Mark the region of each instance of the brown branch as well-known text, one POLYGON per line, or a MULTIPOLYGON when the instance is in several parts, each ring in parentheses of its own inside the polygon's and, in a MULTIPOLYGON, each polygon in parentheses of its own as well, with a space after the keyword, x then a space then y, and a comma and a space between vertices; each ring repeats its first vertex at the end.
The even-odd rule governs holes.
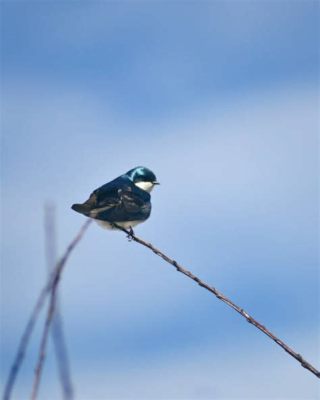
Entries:
POLYGON ((71 252, 81 239, 91 222, 91 220, 87 220, 83 225, 78 233, 67 248, 63 256, 57 264, 54 271, 45 287, 42 290, 35 305, 19 343, 18 349, 13 363, 11 367, 5 388, 3 400, 9 400, 19 371, 21 367, 29 341, 40 312, 44 304, 46 298, 54 284, 58 281, 64 266, 71 252))
POLYGON ((238 306, 215 288, 209 285, 176 262, 151 244, 136 236, 133 231, 129 231, 116 224, 114 224, 118 229, 124 231, 128 236, 128 238, 148 248, 165 261, 175 267, 177 271, 183 274, 194 281, 200 286, 204 288, 216 296, 220 300, 232 308, 249 322, 270 338, 290 355, 298 361, 305 368, 319 378, 320 378, 320 372, 300 355, 292 349, 284 342, 272 333, 264 326, 247 313, 245 310, 238 306))

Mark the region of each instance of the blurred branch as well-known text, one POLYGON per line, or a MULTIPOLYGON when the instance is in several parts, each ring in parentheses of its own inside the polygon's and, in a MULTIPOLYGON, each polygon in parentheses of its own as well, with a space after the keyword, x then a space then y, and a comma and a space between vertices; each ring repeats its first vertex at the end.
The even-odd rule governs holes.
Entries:
MULTIPOLYGON (((81 239, 90 224, 93 220, 88 219, 83 225, 75 237, 67 248, 64 254, 56 266, 54 271, 45 287, 42 290, 35 305, 19 343, 18 349, 13 363, 11 367, 5 388, 3 400, 8 400, 10 399, 13 387, 24 358, 27 346, 29 342, 31 335, 40 312, 44 304, 46 297, 58 283, 63 269, 72 251, 81 239)), ((48 313, 49 315, 50 307, 49 305, 48 313)), ((41 370, 37 373, 41 375, 41 370)), ((50 326, 51 321, 49 321, 50 326)), ((41 363, 43 363, 42 359, 41 363)))
POLYGON ((50 295, 50 299, 48 308, 47 315, 41 340, 38 358, 37 365, 35 369, 35 375, 32 390, 31 399, 34 400, 36 399, 41 378, 42 372, 43 367, 46 355, 46 349, 47 341, 51 323, 54 315, 55 310, 56 298, 57 293, 58 283, 60 279, 60 274, 57 273, 51 289, 50 295))
POLYGON ((3 400, 9 400, 11 396, 12 390, 16 379, 24 358, 26 350, 28 344, 33 330, 39 314, 42 308, 47 295, 50 289, 46 286, 41 292, 32 312, 22 336, 20 340, 17 352, 13 363, 11 367, 5 388, 3 400))
POLYGON ((177 271, 183 274, 194 281, 200 286, 204 288, 216 296, 220 300, 236 311, 250 323, 270 338, 290 355, 294 358, 305 368, 319 378, 320 378, 320 372, 300 355, 292 349, 284 342, 272 333, 264 326, 247 313, 245 310, 238 306, 215 288, 209 285, 187 270, 175 261, 156 248, 151 244, 136 236, 132 230, 130 231, 123 228, 116 224, 113 224, 120 230, 121 230, 127 234, 128 238, 148 248, 165 261, 175 267, 177 271))
MULTIPOLYGON (((51 330, 54 350, 56 355, 59 377, 61 383, 63 399, 66 400, 73 400, 73 389, 71 379, 70 368, 63 328, 63 322, 59 303, 58 292, 56 296, 55 312, 53 317, 51 330)), ((47 267, 49 275, 50 277, 56 264, 57 256, 56 227, 55 208, 53 204, 47 204, 45 207, 45 236, 47 267)))
POLYGON ((82 237, 87 228, 92 221, 93 220, 88 219, 82 227, 78 234, 70 244, 67 249, 64 256, 61 259, 56 266, 53 274, 53 278, 52 283, 50 286, 50 299, 47 314, 39 350, 38 359, 36 367, 32 391, 31 395, 31 399, 34 400, 37 398, 38 391, 42 373, 42 371, 46 355, 46 347, 51 323, 54 315, 56 302, 56 298, 58 286, 62 272, 70 253, 82 237))

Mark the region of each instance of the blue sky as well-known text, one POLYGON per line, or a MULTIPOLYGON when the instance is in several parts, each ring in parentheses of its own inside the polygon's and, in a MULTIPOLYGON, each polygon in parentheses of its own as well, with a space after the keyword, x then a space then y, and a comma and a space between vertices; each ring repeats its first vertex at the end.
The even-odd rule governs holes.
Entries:
MULTIPOLYGON (((1 380, 5 379, 23 326, 46 276, 43 219, 45 201, 56 202, 60 255, 84 220, 70 209, 71 203, 83 201, 93 189, 137 165, 146 165, 154 171, 162 185, 152 193, 152 217, 135 231, 233 299, 315 365, 319 356, 318 155, 319 116, 319 5, 312 1, 234 2, 8 2, 2 2, 3 28, 2 72, 3 80, 2 145, 1 380)), ((144 249, 126 240, 121 233, 103 231, 94 223, 72 257, 63 276, 61 300, 74 384, 78 399, 315 399, 320 390, 315 378, 279 348, 225 306, 144 249)), ((15 392, 15 400, 29 398, 41 322, 34 338, 15 392)), ((40 395, 41 399, 59 398, 60 391, 53 355, 50 348, 40 395)))

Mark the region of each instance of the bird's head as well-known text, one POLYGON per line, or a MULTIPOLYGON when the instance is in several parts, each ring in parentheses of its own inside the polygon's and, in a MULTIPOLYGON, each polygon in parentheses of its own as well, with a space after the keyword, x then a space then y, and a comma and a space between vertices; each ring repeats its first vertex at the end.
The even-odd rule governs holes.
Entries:
POLYGON ((159 181, 158 183, 155 175, 152 171, 145 167, 139 166, 127 172, 125 175, 127 175, 137 187, 148 192, 151 192, 155 185, 159 185, 159 181))

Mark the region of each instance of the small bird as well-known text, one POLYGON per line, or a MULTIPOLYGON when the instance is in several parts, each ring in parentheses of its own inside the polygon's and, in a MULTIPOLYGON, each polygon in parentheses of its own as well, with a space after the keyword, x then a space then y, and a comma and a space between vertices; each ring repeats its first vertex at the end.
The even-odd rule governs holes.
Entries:
POLYGON ((154 173, 146 167, 139 166, 130 170, 124 174, 98 188, 92 192, 88 200, 81 204, 73 204, 71 208, 75 211, 83 214, 88 217, 95 219, 102 226, 108 229, 117 229, 117 225, 125 229, 130 229, 131 234, 133 232, 132 228, 138 224, 147 220, 151 212, 151 198, 150 193, 154 186, 159 184, 154 173))

